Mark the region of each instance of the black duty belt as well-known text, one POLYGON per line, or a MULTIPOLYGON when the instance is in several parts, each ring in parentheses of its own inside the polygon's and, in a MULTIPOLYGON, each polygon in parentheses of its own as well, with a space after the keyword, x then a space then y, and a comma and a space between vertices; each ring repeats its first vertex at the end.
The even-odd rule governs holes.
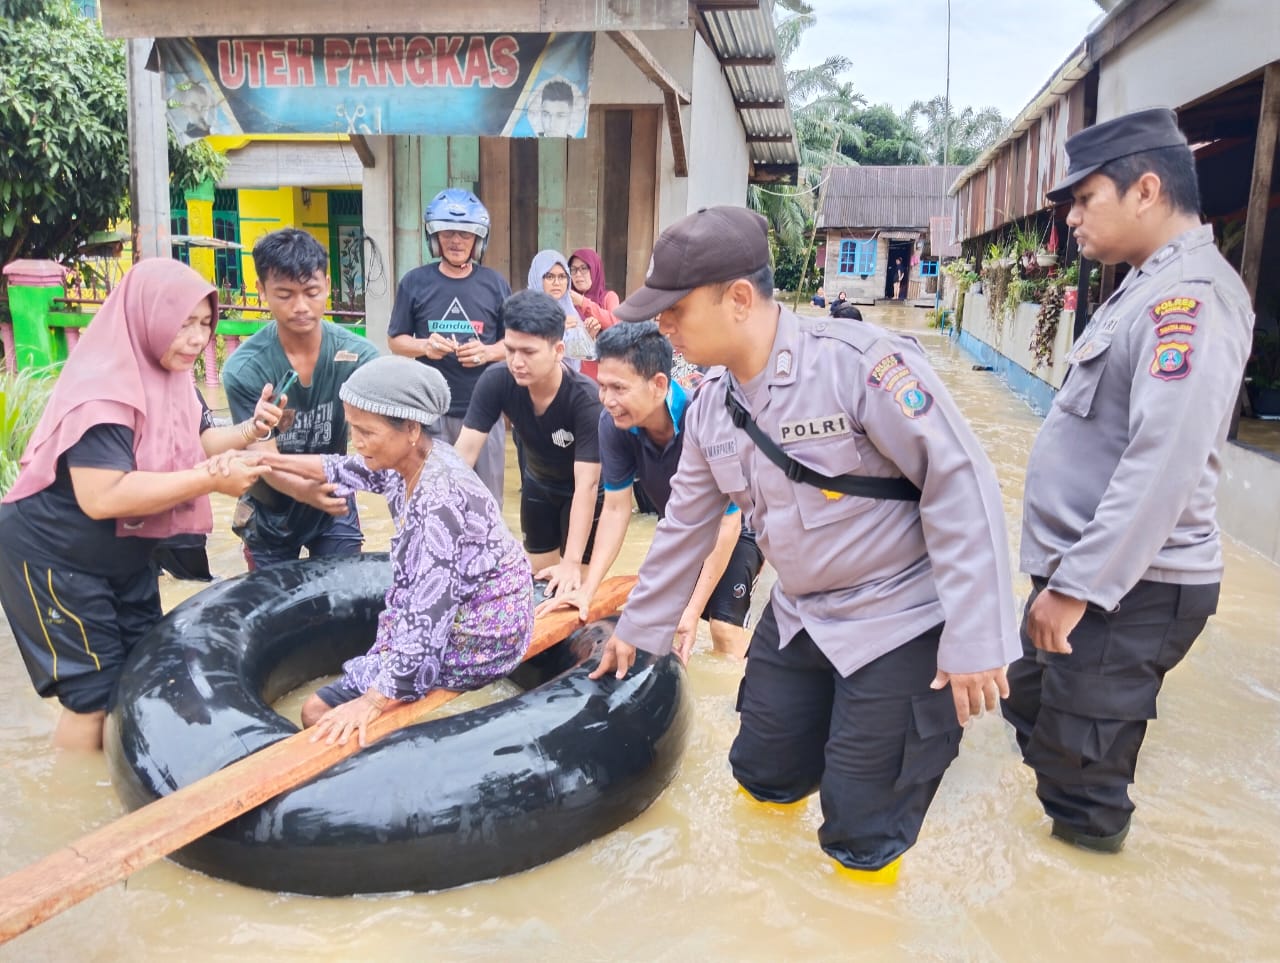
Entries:
POLYGON ((890 478, 855 475, 829 476, 820 473, 792 459, 760 429, 747 410, 732 393, 730 382, 725 380, 725 404, 735 427, 745 431, 760 451, 792 481, 843 494, 886 500, 920 501, 921 490, 905 477, 890 478))

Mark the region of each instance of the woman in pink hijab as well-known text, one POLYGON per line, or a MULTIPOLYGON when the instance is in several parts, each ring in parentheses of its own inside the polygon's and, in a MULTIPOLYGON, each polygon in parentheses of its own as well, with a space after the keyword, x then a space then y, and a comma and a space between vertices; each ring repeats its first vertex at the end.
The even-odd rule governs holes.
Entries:
POLYGON ((36 690, 42 696, 56 696, 65 709, 54 732, 55 746, 100 749, 103 721, 128 651, 162 616, 153 550, 165 538, 211 531, 210 492, 239 496, 268 469, 253 457, 207 456, 243 446, 273 426, 281 411, 269 402, 269 385, 251 423, 215 429, 195 390, 190 371, 213 334, 218 312, 215 288, 188 267, 164 258, 136 264, 107 299, 65 365, 23 457, 18 478, 0 505, 0 600, 36 690))
MULTIPOLYGON (((582 248, 574 251, 569 259, 570 288, 569 296, 588 335, 594 340, 603 329, 613 326, 617 321, 612 311, 620 302, 619 296, 613 291, 607 289, 603 265, 599 254, 592 249, 582 248)), ((597 377, 598 364, 594 361, 584 361, 581 370, 593 379, 597 377)))

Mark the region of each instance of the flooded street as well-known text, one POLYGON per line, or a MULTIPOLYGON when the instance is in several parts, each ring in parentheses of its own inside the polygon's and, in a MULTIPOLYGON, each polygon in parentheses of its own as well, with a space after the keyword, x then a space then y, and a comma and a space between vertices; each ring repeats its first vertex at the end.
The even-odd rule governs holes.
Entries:
MULTIPOLYGON (((688 670, 696 720, 677 780, 646 813, 620 830, 533 871, 438 894, 332 899, 278 895, 231 885, 162 861, 0 948, 0 960, 110 961, 164 955, 181 960, 556 960, 1029 961, 1072 961, 1088 957, 1122 961, 1258 961, 1280 959, 1280 645, 1280 568, 1228 539, 1221 608, 1183 665, 1166 679, 1158 720, 1151 725, 1133 793, 1138 809, 1126 850, 1116 858, 1088 854, 1053 840, 1008 727, 996 716, 973 723, 894 888, 864 887, 837 876, 817 845, 818 799, 787 813, 757 807, 738 792, 727 764, 741 664, 711 654, 705 634, 688 670)), ((57 709, 34 696, 6 625, 0 640, 0 873, 15 870, 121 814, 102 757, 55 753, 47 746, 57 709)), ((1025 462, 1040 421, 994 374, 973 370, 973 358, 922 325, 922 309, 867 309, 869 319, 917 333, 998 467, 1015 560, 1025 462)), ((216 574, 242 572, 239 542, 229 533, 230 499, 218 498, 211 561, 216 574)), ((391 526, 384 502, 361 497, 368 550, 384 549, 391 526)), ((653 528, 653 518, 639 516, 615 572, 635 572, 653 528)), ((508 467, 507 519, 515 525, 518 510, 513 457, 508 467)), ((165 579, 167 608, 200 587, 165 579)), ((1017 595, 1024 599, 1028 583, 1017 575, 1017 595)))

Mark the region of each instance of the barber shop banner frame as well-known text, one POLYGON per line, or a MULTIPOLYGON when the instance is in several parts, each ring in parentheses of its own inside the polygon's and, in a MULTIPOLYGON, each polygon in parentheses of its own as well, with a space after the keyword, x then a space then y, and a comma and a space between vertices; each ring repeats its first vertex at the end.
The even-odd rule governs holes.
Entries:
POLYGON ((324 36, 165 39, 156 41, 156 58, 162 74, 169 124, 184 145, 207 135, 340 133, 585 138, 595 37, 592 33, 519 34, 324 36))

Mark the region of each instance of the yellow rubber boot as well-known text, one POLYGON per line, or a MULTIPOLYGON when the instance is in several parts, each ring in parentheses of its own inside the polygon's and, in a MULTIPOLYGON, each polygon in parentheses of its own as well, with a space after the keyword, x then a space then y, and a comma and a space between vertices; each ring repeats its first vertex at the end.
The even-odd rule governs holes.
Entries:
POLYGON ((856 882, 869 885, 887 886, 895 884, 903 857, 899 856, 881 868, 874 870, 861 870, 848 867, 835 860, 837 874, 856 882))
POLYGON ((807 801, 807 797, 791 802, 778 802, 759 800, 744 787, 739 784, 739 792, 754 804, 781 812, 794 812, 799 808, 804 806, 807 801))

